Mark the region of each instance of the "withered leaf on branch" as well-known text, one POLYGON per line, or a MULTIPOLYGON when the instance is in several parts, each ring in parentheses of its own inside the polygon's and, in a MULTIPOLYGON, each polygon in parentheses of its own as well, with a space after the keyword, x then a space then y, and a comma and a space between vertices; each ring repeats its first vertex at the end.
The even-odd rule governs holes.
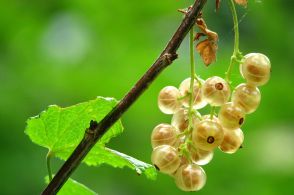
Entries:
POLYGON ((247 0, 235 0, 235 4, 236 3, 245 7, 247 6, 247 0))
POLYGON ((217 45, 213 43, 213 42, 208 39, 206 39, 200 42, 196 45, 196 49, 200 54, 205 65, 208 66, 213 62, 216 60, 216 55, 217 45))
POLYGON ((221 0, 216 0, 216 11, 218 11, 220 7, 221 0))
POLYGON ((197 33, 195 37, 195 40, 197 40, 202 36, 207 36, 207 39, 204 40, 200 42, 196 45, 196 49, 199 53, 205 65, 208 66, 213 62, 216 60, 216 54, 218 46, 217 45, 218 37, 217 33, 214 32, 208 29, 203 18, 199 18, 196 22, 197 25, 202 32, 203 33, 197 33))

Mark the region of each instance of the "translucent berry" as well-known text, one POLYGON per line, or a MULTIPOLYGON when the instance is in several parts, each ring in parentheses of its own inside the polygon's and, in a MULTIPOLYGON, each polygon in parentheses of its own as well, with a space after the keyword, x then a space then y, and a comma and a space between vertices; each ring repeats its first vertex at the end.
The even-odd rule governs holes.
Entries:
POLYGON ((220 122, 223 127, 231 130, 232 129, 236 129, 240 127, 243 123, 245 119, 245 114, 243 110, 238 106, 232 103, 233 102, 229 102, 227 103, 221 107, 218 117, 220 122))
POLYGON ((254 112, 260 104, 261 96, 259 89, 257 87, 253 86, 243 83, 236 87, 233 93, 232 98, 232 102, 236 105, 238 106, 247 114, 254 112))
POLYGON ((222 127, 219 123, 212 120, 204 120, 199 123, 196 126, 192 133, 192 140, 195 147, 203 150, 210 151, 219 146, 223 140, 224 135, 222 127))
POLYGON ((244 138, 244 136, 243 131, 239 128, 234 130, 229 130, 225 129, 224 132, 225 133, 223 142, 221 144, 219 147, 221 151, 231 154, 236 152, 241 146, 243 142, 244 138))
POLYGON ((240 66, 240 71, 242 75, 247 81, 249 83, 256 86, 260 86, 266 84, 268 81, 270 77, 271 65, 270 61, 266 55, 259 53, 251 53, 244 56, 244 60, 240 66))
POLYGON ((177 140, 177 132, 176 128, 171 125, 167 124, 158 124, 153 130, 151 136, 151 143, 153 148, 154 148, 160 145, 174 145, 177 140))
MULTIPOLYGON (((172 125, 182 132, 188 128, 189 122, 188 110, 183 108, 182 108, 176 112, 173 116, 171 122, 172 125)), ((194 127, 199 121, 199 120, 194 114, 192 117, 193 123, 192 123, 194 127)), ((200 115, 199 114, 195 109, 195 114, 196 114, 200 115)))
POLYGON ((175 177, 175 182, 176 184, 181 190, 186 191, 197 191, 199 190, 205 185, 206 181, 206 175, 203 169, 199 166, 195 164, 184 164, 186 165, 182 165, 176 172, 175 177))
POLYGON ((215 106, 220 106, 226 103, 228 100, 230 96, 230 88, 227 82, 223 79, 219 77, 215 76, 214 77, 208 78, 205 82, 202 89, 203 93, 203 97, 207 103, 208 102, 210 105, 215 106))
POLYGON ((180 164, 180 157, 179 159, 177 150, 173 147, 169 145, 162 145, 153 149, 151 160, 155 167, 160 171, 167 174, 171 174, 175 172, 178 168, 180 164))
POLYGON ((191 159, 195 164, 200 165, 205 165, 207 164, 212 160, 213 156, 213 151, 208 151, 202 150, 198 148, 194 148, 192 146, 189 150, 191 158, 191 159))
MULTIPOLYGON (((204 100, 202 96, 201 88, 197 80, 194 80, 193 90, 194 88, 193 95, 194 99, 193 104, 193 108, 198 109, 205 107, 207 103, 204 100)), ((187 107, 189 106, 190 97, 189 96, 190 90, 190 86, 191 78, 186 78, 188 79, 183 80, 179 87, 179 91, 180 90, 182 96, 188 96, 183 99, 182 100, 183 105, 187 107)), ((205 82, 201 79, 198 80, 202 83, 205 82)))
POLYGON ((163 113, 168 114, 172 114, 176 112, 181 107, 181 103, 178 99, 181 95, 179 91, 176 87, 170 86, 166 86, 168 87, 164 87, 159 93, 158 100, 158 104, 159 108, 163 113))

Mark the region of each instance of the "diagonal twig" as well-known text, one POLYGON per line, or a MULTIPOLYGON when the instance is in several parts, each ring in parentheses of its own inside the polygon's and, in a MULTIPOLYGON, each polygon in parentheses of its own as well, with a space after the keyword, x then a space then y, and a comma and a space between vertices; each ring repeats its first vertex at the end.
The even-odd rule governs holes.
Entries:
POLYGON ((122 115, 138 98, 142 94, 161 72, 177 58, 176 52, 186 35, 194 24, 196 19, 200 13, 207 0, 196 0, 185 16, 185 17, 163 51, 158 58, 145 74, 140 78, 134 86, 114 108, 98 123, 94 121, 91 121, 90 126, 87 130, 84 137, 79 144, 75 149, 71 155, 62 166, 43 192, 41 193, 44 195, 52 195, 57 193, 73 172, 79 165, 84 158, 95 144, 108 130, 122 115))

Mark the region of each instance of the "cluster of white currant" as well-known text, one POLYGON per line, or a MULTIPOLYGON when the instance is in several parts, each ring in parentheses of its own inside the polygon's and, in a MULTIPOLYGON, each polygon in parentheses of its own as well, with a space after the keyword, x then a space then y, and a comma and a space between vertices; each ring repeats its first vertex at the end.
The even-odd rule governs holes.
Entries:
POLYGON ((174 177, 177 186, 184 191, 196 191, 201 189, 206 183, 206 175, 204 171, 200 166, 204 165, 210 162, 213 157, 213 150, 218 147, 222 151, 226 153, 234 153, 241 147, 244 137, 242 130, 240 128, 244 121, 245 114, 249 114, 255 111, 260 103, 261 96, 258 87, 267 83, 270 77, 270 71, 271 67, 269 59, 265 55, 258 53, 250 53, 244 57, 240 65, 240 72, 247 82, 241 84, 236 87, 232 94, 231 101, 229 102, 231 93, 229 84, 223 79, 216 76, 209 78, 205 81, 198 79, 194 81, 193 90, 191 94, 190 87, 191 79, 187 78, 180 84, 179 89, 175 87, 171 86, 164 87, 160 92, 158 98, 158 105, 161 111, 166 114, 173 114, 171 124, 159 124, 153 130, 151 137, 151 141, 153 149, 152 156, 152 162, 158 170, 174 177), (197 110, 206 106, 208 103, 213 107, 220 107, 218 115, 213 113, 202 116, 197 110), (192 93, 193 100, 190 99, 192 93), (191 109, 189 105, 193 105, 191 109))

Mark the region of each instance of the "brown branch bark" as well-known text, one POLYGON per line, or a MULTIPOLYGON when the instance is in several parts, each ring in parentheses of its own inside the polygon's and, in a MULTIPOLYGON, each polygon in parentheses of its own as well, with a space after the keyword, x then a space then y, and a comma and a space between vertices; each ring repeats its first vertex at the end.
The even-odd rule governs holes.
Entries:
POLYGON ((56 194, 67 180, 75 169, 76 169, 84 158, 95 144, 107 131, 122 115, 138 98, 142 94, 161 72, 177 58, 176 52, 186 35, 194 24, 196 19, 198 16, 207 0, 196 0, 191 8, 186 15, 182 22, 173 36, 163 51, 158 58, 150 68, 141 78, 135 85, 115 107, 98 123, 91 120, 90 127, 86 131, 85 136, 76 148, 71 155, 63 165, 46 188, 42 193, 44 195, 49 195, 56 194))

